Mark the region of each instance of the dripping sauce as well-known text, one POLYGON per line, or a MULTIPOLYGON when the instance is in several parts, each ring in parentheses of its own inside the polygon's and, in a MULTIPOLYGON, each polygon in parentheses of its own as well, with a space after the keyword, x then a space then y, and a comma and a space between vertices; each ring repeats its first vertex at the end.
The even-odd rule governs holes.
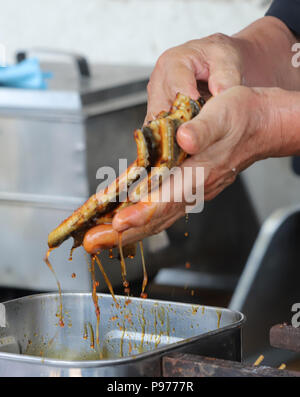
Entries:
POLYGON ((49 256, 53 248, 49 248, 44 259, 44 260, 48 267, 50 269, 54 276, 58 287, 59 293, 59 300, 60 302, 59 307, 59 311, 58 315, 59 319, 59 323, 60 327, 64 327, 63 314, 62 294, 61 286, 59 281, 53 268, 49 260, 49 256))

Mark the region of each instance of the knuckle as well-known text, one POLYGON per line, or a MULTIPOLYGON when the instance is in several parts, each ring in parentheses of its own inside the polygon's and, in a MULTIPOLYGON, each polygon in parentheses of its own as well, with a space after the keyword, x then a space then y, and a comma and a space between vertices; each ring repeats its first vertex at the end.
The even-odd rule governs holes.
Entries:
POLYGON ((165 66, 168 61, 173 55, 174 50, 175 49, 172 48, 168 49, 161 54, 157 60, 156 64, 156 68, 161 68, 165 66))
POLYGON ((143 227, 143 233, 148 236, 151 235, 156 234, 156 228, 150 223, 146 223, 143 227))
POLYGON ((239 86, 235 86, 231 88, 231 91, 235 100, 237 103, 238 104, 244 103, 244 101, 248 101, 249 100, 254 96, 254 92, 252 88, 240 85, 239 86))
POLYGON ((226 59, 230 59, 230 63, 232 64, 239 63, 240 59, 239 52, 237 49, 234 38, 231 37, 221 33, 217 33, 208 37, 208 39, 210 43, 214 48, 220 56, 224 57, 226 59))
POLYGON ((148 236, 153 235, 159 234, 164 228, 163 226, 165 222, 165 216, 160 217, 162 218, 154 219, 149 222, 144 223, 143 228, 143 233, 148 236))
POLYGON ((202 117, 198 120, 195 119, 195 123, 194 124, 197 131, 197 135, 198 145, 202 145, 211 134, 211 117, 204 115, 204 117, 202 117))
POLYGON ((189 40, 183 44, 182 45, 181 47, 184 48, 194 48, 199 46, 199 44, 204 42, 205 41, 205 37, 204 39, 195 39, 189 40))
POLYGON ((147 93, 150 94, 152 90, 153 86, 152 80, 150 79, 147 85, 147 93))
POLYGON ((228 41, 226 40, 230 37, 222 33, 218 32, 210 36, 216 41, 221 42, 228 41))
POLYGON ((229 45, 231 42, 231 38, 228 36, 222 33, 216 33, 207 37, 208 40, 212 43, 219 46, 220 44, 224 46, 229 45))
POLYGON ((164 70, 168 65, 176 63, 180 63, 186 56, 187 48, 187 44, 183 44, 178 46, 172 47, 164 51, 159 57, 156 62, 155 69, 156 70, 164 70))

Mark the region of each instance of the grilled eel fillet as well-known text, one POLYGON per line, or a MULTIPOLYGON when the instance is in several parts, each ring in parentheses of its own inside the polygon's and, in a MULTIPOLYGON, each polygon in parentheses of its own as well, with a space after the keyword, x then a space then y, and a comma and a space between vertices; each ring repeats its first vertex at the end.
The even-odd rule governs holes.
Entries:
POLYGON ((61 223, 58 227, 49 234, 48 239, 48 244, 49 248, 55 248, 59 246, 68 238, 73 237, 74 241, 73 249, 82 245, 84 236, 88 229, 100 224, 111 223, 113 217, 116 212, 125 207, 133 203, 128 197, 126 202, 120 202, 120 195, 125 191, 127 192, 130 186, 140 178, 142 174, 142 169, 147 171, 148 177, 140 183, 134 193, 134 202, 140 198, 149 184, 155 177, 161 183, 161 177, 157 178, 158 175, 163 176, 165 170, 179 165, 184 161, 186 154, 178 145, 176 139, 176 133, 179 126, 185 122, 189 121, 198 114, 205 103, 203 97, 196 101, 192 100, 188 97, 178 93, 174 102, 169 112, 161 112, 156 119, 150 122, 141 129, 135 130, 134 135, 137 147, 137 159, 129 166, 125 172, 103 191, 99 192, 92 196, 78 209, 68 218, 61 223), (152 171, 151 167, 156 167, 152 171))

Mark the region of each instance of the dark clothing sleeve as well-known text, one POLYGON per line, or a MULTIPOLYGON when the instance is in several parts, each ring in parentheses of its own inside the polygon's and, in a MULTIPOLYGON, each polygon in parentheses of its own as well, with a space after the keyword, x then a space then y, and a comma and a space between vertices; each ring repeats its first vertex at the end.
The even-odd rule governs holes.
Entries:
POLYGON ((266 14, 266 16, 271 16, 276 17, 286 24, 290 30, 294 32, 298 37, 300 34, 300 0, 274 0, 266 14))

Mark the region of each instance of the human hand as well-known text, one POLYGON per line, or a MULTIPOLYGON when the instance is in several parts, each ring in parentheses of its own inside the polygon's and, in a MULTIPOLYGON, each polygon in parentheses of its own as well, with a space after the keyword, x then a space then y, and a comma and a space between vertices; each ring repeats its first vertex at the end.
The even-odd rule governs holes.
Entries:
MULTIPOLYGON (((273 125, 281 125, 275 117, 280 117, 280 113, 274 112, 270 100, 270 96, 277 96, 277 90, 274 94, 272 89, 249 88, 238 86, 227 90, 208 101, 198 116, 183 125, 178 129, 177 136, 178 143, 184 151, 190 155, 179 168, 190 167, 204 167, 204 199, 209 200, 213 198, 234 181, 238 173, 256 161, 268 157, 279 154, 282 143, 282 134, 280 129, 274 129, 273 125)), ((84 241, 84 248, 89 252, 94 253, 103 248, 109 248, 118 244, 118 232, 123 232, 122 241, 123 245, 141 240, 147 236, 158 233, 169 227, 179 218, 185 215, 186 201, 176 202, 172 197, 177 194, 175 184, 174 193, 169 202, 154 201, 140 202, 124 209, 116 214, 111 225, 98 225, 86 233, 84 241)), ((172 186, 173 176, 163 182, 172 186)), ((199 181, 193 180, 194 189, 199 181)))

